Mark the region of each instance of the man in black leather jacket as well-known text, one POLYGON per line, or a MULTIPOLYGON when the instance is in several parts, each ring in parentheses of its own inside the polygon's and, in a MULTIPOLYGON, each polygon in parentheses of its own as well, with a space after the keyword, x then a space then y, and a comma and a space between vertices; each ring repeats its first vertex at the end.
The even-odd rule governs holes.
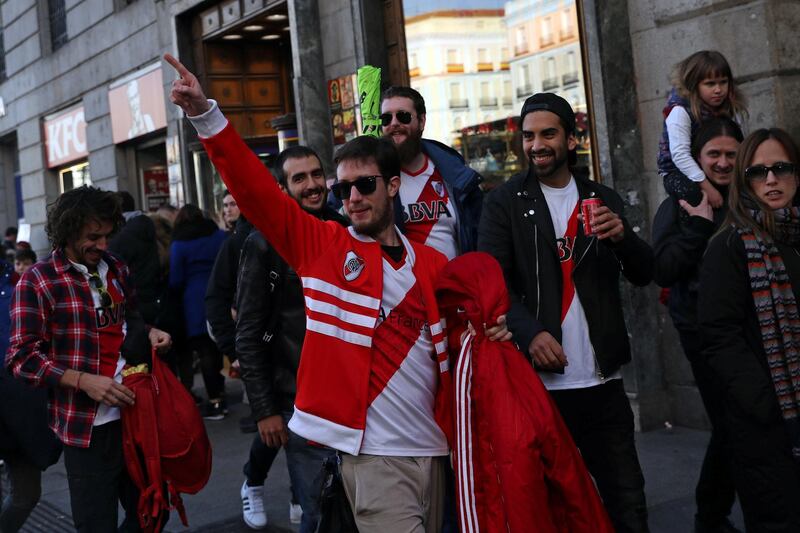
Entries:
POLYGON ((624 217, 622 199, 613 189, 570 173, 576 157, 575 116, 570 104, 555 94, 539 93, 527 99, 520 114, 523 148, 530 161, 529 171, 511 178, 488 196, 479 226, 478 249, 494 256, 502 266, 511 302, 506 321, 520 349, 529 357, 560 411, 598 487, 615 529, 620 532, 643 533, 648 530, 643 478, 634 442, 634 417, 621 380, 620 367, 630 361, 631 355, 619 288, 620 274, 637 287, 647 285, 652 277, 653 251, 635 232, 624 217), (601 200, 591 222, 578 217, 583 200, 601 200), (587 236, 583 225, 590 223, 592 231, 587 236))
MULTIPOLYGON (((251 447, 250 458, 244 469, 246 480, 242 488, 243 512, 246 524, 254 528, 266 523, 262 500, 264 482, 272 460, 281 446, 285 448, 292 486, 303 510, 300 532, 315 531, 318 519, 319 474, 323 461, 332 451, 313 445, 288 430, 286 424, 292 413, 296 388, 296 376, 305 333, 305 305, 301 282, 298 276, 269 245, 259 231, 253 231, 245 241, 240 259, 236 302, 237 316, 236 331, 236 351, 253 416, 257 422, 258 433, 251 447)), ((304 209, 322 219, 346 225, 345 219, 326 205, 327 193, 324 174, 318 156, 308 147, 296 146, 284 150, 277 159, 276 168, 280 184, 304 209)))

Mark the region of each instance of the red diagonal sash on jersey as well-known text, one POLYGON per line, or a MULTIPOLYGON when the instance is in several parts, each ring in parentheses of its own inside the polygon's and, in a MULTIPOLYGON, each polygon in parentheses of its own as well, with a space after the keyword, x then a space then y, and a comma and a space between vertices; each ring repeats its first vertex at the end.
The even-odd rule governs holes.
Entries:
POLYGON ((419 284, 415 282, 403 299, 376 328, 373 338, 373 356, 369 387, 368 406, 372 403, 383 391, 390 380, 398 370, 414 346, 421 333, 422 326, 427 322, 425 310, 420 291, 419 284))
POLYGON ((569 218, 565 234, 563 238, 558 240, 558 247, 560 263, 562 274, 562 293, 561 316, 562 324, 574 298, 575 290, 572 275, 574 267, 574 259, 573 252, 578 229, 578 215, 580 202, 577 202, 573 211, 569 218))
POLYGON ((443 180, 437 169, 434 169, 430 177, 423 187, 417 200, 405 206, 409 217, 405 224, 406 228, 406 235, 410 240, 424 244, 440 217, 446 216, 447 204, 449 200, 449 196, 443 180))

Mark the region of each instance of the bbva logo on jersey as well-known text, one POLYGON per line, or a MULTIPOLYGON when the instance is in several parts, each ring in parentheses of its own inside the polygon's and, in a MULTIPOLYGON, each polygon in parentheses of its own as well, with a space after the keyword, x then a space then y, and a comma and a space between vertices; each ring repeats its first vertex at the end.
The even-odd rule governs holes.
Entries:
POLYGON ((365 265, 365 261, 351 250, 347 252, 344 263, 343 270, 343 275, 347 281, 354 281, 361 273, 365 265))

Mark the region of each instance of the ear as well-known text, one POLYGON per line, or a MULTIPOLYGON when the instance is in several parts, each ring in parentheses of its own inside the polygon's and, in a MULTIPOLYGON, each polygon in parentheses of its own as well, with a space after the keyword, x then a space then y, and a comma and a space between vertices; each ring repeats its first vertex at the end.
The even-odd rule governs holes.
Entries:
POLYGON ((386 183, 388 196, 391 198, 393 198, 398 194, 400 186, 400 176, 394 176, 386 183))
POLYGON ((420 132, 424 131, 424 129, 426 122, 426 114, 423 114, 419 116, 420 132))
POLYGON ((570 133, 567 137, 567 139, 568 151, 572 151, 575 150, 578 145, 578 142, 575 133, 570 133))

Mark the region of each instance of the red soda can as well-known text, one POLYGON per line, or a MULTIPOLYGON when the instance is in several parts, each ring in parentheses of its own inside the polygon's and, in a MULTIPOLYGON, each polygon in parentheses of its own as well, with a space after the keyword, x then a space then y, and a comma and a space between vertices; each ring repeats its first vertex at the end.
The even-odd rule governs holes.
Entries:
POLYGON ((587 236, 593 236, 595 233, 592 228, 594 221, 594 216, 596 209, 603 205, 602 199, 596 198, 588 198, 581 201, 581 212, 583 221, 584 233, 587 236))

